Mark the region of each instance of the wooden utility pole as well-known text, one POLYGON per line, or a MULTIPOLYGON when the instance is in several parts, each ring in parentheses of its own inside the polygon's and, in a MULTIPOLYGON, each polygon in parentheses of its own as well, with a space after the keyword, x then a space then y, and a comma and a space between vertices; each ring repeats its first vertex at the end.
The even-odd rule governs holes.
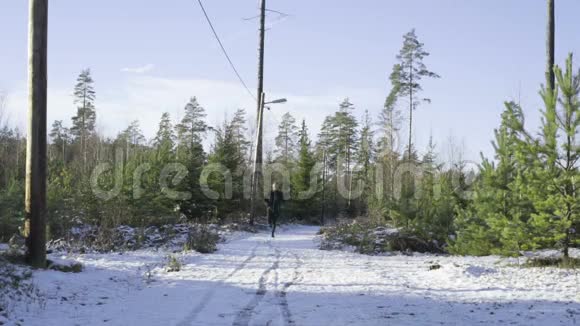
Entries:
POLYGON ((555 62, 555 4, 555 0, 547 0, 548 14, 547 13, 548 20, 547 25, 546 46, 547 58, 546 77, 548 85, 546 86, 553 92, 555 88, 555 81, 554 70, 553 70, 555 62))
POLYGON ((410 100, 409 109, 409 129, 408 150, 408 162, 411 162, 412 152, 412 134, 413 112, 414 108, 413 97, 413 56, 411 52, 410 59, 411 57, 411 62, 409 66, 409 76, 410 80, 409 95, 409 102, 410 100))
POLYGON ((29 7, 28 92, 28 115, 26 161, 25 202, 25 234, 27 238, 27 260, 33 266, 39 268, 46 268, 46 237, 45 233, 46 223, 46 140, 47 128, 46 124, 47 118, 47 38, 48 0, 30 0, 29 7))
MULTIPOLYGON (((251 192, 251 211, 250 224, 253 226, 257 208, 260 204, 260 199, 263 195, 260 185, 264 183, 259 182, 261 181, 262 171, 262 150, 263 124, 263 110, 259 110, 257 119, 256 140, 256 147, 254 153, 254 161, 252 177, 251 192)), ((265 98, 265 94, 263 92, 259 99, 259 103, 263 103, 265 98)))
POLYGON ((264 57, 265 35, 265 24, 266 0, 261 0, 260 5, 260 20, 259 35, 258 58, 258 74, 257 97, 257 110, 258 114, 264 109, 261 102, 261 98, 263 91, 263 86, 264 64, 264 57))
POLYGON ((327 169, 326 165, 327 161, 326 144, 324 144, 323 153, 323 162, 322 183, 322 191, 321 212, 321 218, 320 220, 321 226, 324 226, 325 211, 326 203, 326 185, 327 169))
POLYGON ((261 182, 261 174, 263 160, 262 149, 262 121, 264 105, 263 83, 264 67, 265 25, 266 0, 260 0, 260 20, 259 35, 258 58, 258 71, 257 100, 257 135, 252 180, 250 224, 254 224, 254 220, 256 215, 256 209, 260 204, 259 202, 263 195, 263 182, 261 182))

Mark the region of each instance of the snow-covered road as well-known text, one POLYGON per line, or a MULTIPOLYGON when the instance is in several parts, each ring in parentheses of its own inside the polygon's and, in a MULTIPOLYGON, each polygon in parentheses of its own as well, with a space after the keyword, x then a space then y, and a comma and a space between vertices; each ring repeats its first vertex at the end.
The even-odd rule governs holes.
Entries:
POLYGON ((496 257, 474 258, 470 257, 406 256, 374 257, 345 252, 318 250, 315 238, 317 227, 296 226, 282 228, 275 239, 269 238, 267 232, 240 237, 222 245, 217 253, 206 255, 193 253, 177 254, 183 265, 180 272, 169 273, 162 271, 166 253, 151 251, 140 251, 122 254, 84 255, 70 257, 83 263, 87 270, 78 274, 66 274, 49 271, 36 272, 34 276, 39 288, 48 295, 46 301, 27 305, 15 304, 14 312, 24 325, 311 325, 461 325, 484 324, 531 325, 573 325, 580 322, 580 285, 577 271, 533 268, 523 269, 496 257), (437 264, 441 267, 433 271, 429 267, 437 264))

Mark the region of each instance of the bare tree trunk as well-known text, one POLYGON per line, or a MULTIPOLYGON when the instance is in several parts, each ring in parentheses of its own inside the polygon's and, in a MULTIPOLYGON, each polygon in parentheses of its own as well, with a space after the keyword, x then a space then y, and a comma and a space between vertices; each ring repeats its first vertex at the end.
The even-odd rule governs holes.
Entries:
MULTIPOLYGON (((17 145, 15 162, 16 164, 16 168, 19 169, 20 159, 22 142, 21 139, 19 132, 17 135, 17 145)), ((18 176, 21 173, 17 173, 18 176)))
POLYGON ((40 268, 46 267, 46 236, 45 232, 46 224, 46 145, 47 83, 47 38, 48 0, 30 0, 29 9, 29 78, 28 82, 29 94, 28 124, 26 162, 25 205, 26 222, 25 231, 27 238, 27 259, 31 265, 40 268))
POLYGON ((286 127, 285 134, 285 163, 287 168, 288 162, 289 161, 288 158, 289 158, 288 151, 288 131, 286 127))
MULTIPOLYGON (((573 173, 575 163, 572 157, 573 140, 570 134, 567 132, 566 141, 566 164, 565 169, 566 173, 573 173)), ((563 254, 565 259, 569 259, 569 248, 571 240, 570 237, 571 230, 573 226, 572 222, 572 226, 566 229, 566 235, 563 241, 563 254)), ((568 180, 565 186, 565 192, 568 197, 576 198, 575 194, 575 190, 573 184, 568 180)), ((566 220, 571 221, 574 208, 573 210, 572 204, 568 201, 566 201, 566 220)), ((572 116, 570 114, 566 114, 566 130, 571 130, 573 126, 572 116)))
POLYGON ((346 150, 347 156, 347 171, 346 175, 348 179, 349 185, 348 194, 348 198, 347 207, 350 211, 351 206, 352 190, 352 177, 350 169, 350 150, 348 142, 347 143, 346 147, 347 146, 346 150))

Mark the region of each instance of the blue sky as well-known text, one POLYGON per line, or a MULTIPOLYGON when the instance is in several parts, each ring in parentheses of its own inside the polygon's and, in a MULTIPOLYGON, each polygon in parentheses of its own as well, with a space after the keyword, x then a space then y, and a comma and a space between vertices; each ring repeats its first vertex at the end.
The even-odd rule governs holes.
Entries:
MULTIPOLYGON (((424 82, 424 96, 432 98, 432 104, 419 107, 416 113, 415 140, 422 147, 432 133, 444 156, 450 136, 465 144, 466 158, 478 159, 480 151, 491 153, 490 142, 505 100, 521 100, 531 129, 538 124, 541 101, 537 93, 544 78, 546 1, 512 0, 464 1, 460 0, 414 1, 364 0, 289 1, 269 0, 268 7, 291 15, 281 21, 275 13, 269 16, 266 48, 265 89, 270 98, 284 96, 290 101, 273 109, 265 119, 270 144, 280 116, 288 110, 298 119, 306 118, 312 133, 316 133, 324 116, 332 113, 345 96, 358 107, 355 113, 360 118, 366 109, 376 118, 389 89, 388 76, 402 42, 402 35, 413 27, 431 55, 425 63, 443 78, 424 82)), ((68 122, 75 111, 71 96, 75 78, 82 68, 90 67, 96 82, 98 125, 104 134, 113 135, 134 119, 139 119, 146 134, 152 136, 162 112, 167 111, 177 120, 186 100, 195 94, 208 112, 209 123, 217 124, 240 106, 253 115, 255 106, 238 82, 221 53, 195 0, 122 0, 78 1, 50 0, 49 35, 49 120, 62 119, 68 122)), ((0 58, 0 90, 8 96, 7 109, 11 122, 23 127, 26 114, 27 0, 0 1, 0 39, 3 43, 0 58)), ((256 84, 257 21, 242 20, 257 14, 257 0, 206 0, 204 4, 233 60, 253 92, 256 84)), ((580 39, 577 23, 580 1, 560 0, 557 4, 557 62, 562 63, 568 52, 580 52, 580 39)))

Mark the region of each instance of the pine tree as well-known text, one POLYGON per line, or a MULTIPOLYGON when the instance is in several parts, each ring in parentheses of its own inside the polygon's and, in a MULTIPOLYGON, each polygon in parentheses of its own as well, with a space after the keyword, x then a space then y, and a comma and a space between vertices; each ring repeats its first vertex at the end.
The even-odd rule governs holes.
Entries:
POLYGON ((234 114, 231 122, 233 135, 237 146, 237 155, 243 158, 244 163, 249 162, 250 158, 250 141, 247 140, 246 135, 248 131, 246 118, 246 111, 243 109, 238 109, 234 114))
MULTIPOLYGON (((330 176, 329 171, 332 170, 332 163, 329 159, 330 145, 330 131, 332 127, 331 117, 327 116, 324 121, 321 127, 320 133, 318 135, 318 142, 316 145, 316 155, 318 160, 322 161, 323 167, 322 173, 321 188, 321 220, 321 225, 324 225, 324 220, 326 212, 327 205, 327 201, 330 192, 328 180, 329 176, 330 176)), ((332 202, 336 204, 336 200, 332 202)))
POLYGON ((94 82, 91 76, 90 68, 81 71, 77 79, 77 83, 74 89, 74 103, 78 105, 77 114, 72 119, 72 126, 70 130, 75 139, 80 144, 80 150, 83 160, 83 167, 86 167, 88 151, 88 141, 95 131, 96 118, 95 103, 95 93, 93 85, 94 82))
POLYGON ((437 157, 435 150, 436 146, 431 135, 429 139, 428 147, 426 152, 423 156, 421 162, 422 177, 421 179, 417 210, 419 228, 424 229, 431 230, 434 228, 436 212, 436 198, 435 187, 437 182, 438 174, 437 176, 439 166, 438 166, 436 161, 437 157))
POLYGON ((522 134, 524 117, 521 109, 516 103, 510 102, 505 105, 500 128, 495 131, 494 149, 496 153, 495 158, 497 164, 487 159, 483 160, 479 181, 476 185, 473 206, 460 210, 456 221, 457 237, 451 248, 454 253, 465 254, 484 255, 495 253, 510 255, 519 255, 520 251, 535 248, 529 237, 531 231, 527 223, 532 214, 531 205, 528 201, 523 188, 525 172, 523 163, 525 139, 522 134))
POLYGON ((159 161, 168 162, 169 158, 173 151, 175 144, 175 137, 172 124, 169 113, 165 112, 162 115, 159 125, 158 130, 154 139, 154 144, 157 149, 157 158, 159 161))
MULTIPOLYGON (((400 172, 400 179, 395 181, 401 183, 400 192, 400 197, 396 204, 397 210, 393 217, 395 224, 410 230, 415 226, 411 223, 416 221, 417 215, 417 188, 421 185, 416 182, 415 165, 410 165, 408 166, 403 166, 400 172)), ((409 162, 418 162, 418 154, 411 143, 411 149, 406 149, 402 158, 403 162, 409 164, 409 162)), ((401 168, 398 165, 397 169, 401 168)))
POLYGON ((352 113, 354 106, 347 98, 340 104, 339 109, 334 115, 326 117, 321 128, 318 146, 324 158, 326 175, 324 182, 327 186, 323 192, 324 194, 332 192, 332 199, 331 201, 334 205, 334 213, 338 213, 339 203, 338 196, 339 182, 342 182, 341 188, 346 187, 347 194, 342 193, 346 198, 346 209, 351 210, 352 178, 353 180, 352 167, 357 160, 358 130, 357 131, 358 123, 352 113), (332 183, 328 182, 332 179, 332 183))
POLYGON ((52 144, 56 149, 58 153, 54 157, 60 157, 63 164, 66 163, 66 149, 69 142, 69 130, 63 126, 62 120, 55 120, 52 125, 52 128, 49 134, 50 139, 51 138, 52 144))
POLYGON ((0 127, 0 167, 0 240, 5 242, 23 226, 25 213, 24 208, 24 180, 25 162, 21 157, 26 140, 23 138, 18 130, 10 128, 6 125, 0 127))
POLYGON ((491 254, 493 250, 499 246, 499 241, 497 235, 492 233, 489 226, 486 222, 486 217, 498 211, 498 204, 496 201, 498 198, 495 186, 497 182, 496 171, 495 165, 491 161, 484 159, 480 170, 478 182, 475 184, 474 191, 475 195, 473 205, 458 211, 458 215, 454 222, 454 226, 456 233, 450 242, 449 251, 454 254, 483 256, 491 254))
POLYGON ((374 192, 373 189, 374 182, 373 164, 375 164, 374 155, 374 133, 372 129, 372 122, 367 110, 365 113, 360 133, 357 157, 357 163, 359 170, 356 177, 357 181, 361 181, 364 187, 361 195, 360 202, 361 205, 359 213, 363 215, 367 214, 367 205, 374 192))
POLYGON ((396 58, 399 62, 394 66, 390 78, 393 87, 398 90, 398 97, 408 97, 409 105, 409 138, 407 147, 409 159, 412 155, 412 140, 413 112, 421 102, 430 102, 428 98, 419 99, 418 94, 423 90, 420 82, 424 77, 433 78, 441 78, 436 73, 429 71, 423 61, 424 58, 431 55, 423 48, 424 44, 419 42, 414 29, 404 35, 403 46, 396 58))
POLYGON ((281 162, 287 166, 295 158, 296 152, 295 150, 297 142, 298 134, 298 128, 296 124, 295 118, 287 111, 282 117, 281 121, 278 127, 278 134, 275 139, 275 146, 276 144, 275 152, 277 155, 277 160, 281 162))
POLYGON ((334 148, 334 158, 337 163, 337 175, 339 177, 340 169, 344 168, 344 179, 347 183, 348 190, 347 201, 347 209, 351 210, 352 188, 352 165, 356 158, 357 150, 356 146, 358 139, 358 135, 357 130, 358 124, 351 112, 355 109, 353 104, 347 98, 340 104, 339 111, 335 113, 332 122, 333 123, 332 130, 330 134, 331 139, 331 143, 334 148), (344 163, 340 164, 342 160, 344 160, 344 163))
POLYGON ((576 136, 580 130, 580 73, 574 73, 571 53, 566 62, 565 71, 556 66, 554 70, 561 96, 555 89, 553 93, 549 88, 543 90, 542 94, 546 108, 543 114, 543 143, 537 144, 539 157, 539 161, 534 170, 532 181, 528 185, 537 213, 532 218, 531 224, 535 230, 536 235, 534 239, 539 247, 559 245, 565 257, 569 257, 569 247, 577 243, 575 237, 576 231, 580 226, 580 214, 579 195, 576 190, 578 186, 578 162, 580 158, 580 150, 576 143, 576 136), (563 140, 558 144, 558 138, 563 140), (560 106, 558 111, 558 97, 560 106))
POLYGON ((201 143, 203 135, 207 129, 207 125, 203 119, 206 117, 205 109, 199 105, 196 97, 192 97, 186 105, 185 108, 185 114, 180 123, 176 125, 178 146, 191 150, 192 151, 197 144, 201 143))
POLYGON ((399 161, 399 134, 403 119, 400 111, 396 109, 396 105, 399 91, 398 84, 394 84, 385 101, 384 107, 379 116, 379 127, 380 135, 378 143, 377 165, 379 163, 382 171, 383 179, 383 185, 378 185, 378 197, 373 199, 369 206, 372 215, 376 220, 393 219, 395 215, 395 200, 394 196, 395 188, 395 175, 399 161))
POLYGON ((131 152, 136 150, 140 145, 144 143, 145 139, 140 127, 139 123, 140 122, 136 120, 131 122, 129 126, 124 130, 121 133, 118 138, 122 142, 125 149, 125 159, 128 160, 131 154, 131 152))

